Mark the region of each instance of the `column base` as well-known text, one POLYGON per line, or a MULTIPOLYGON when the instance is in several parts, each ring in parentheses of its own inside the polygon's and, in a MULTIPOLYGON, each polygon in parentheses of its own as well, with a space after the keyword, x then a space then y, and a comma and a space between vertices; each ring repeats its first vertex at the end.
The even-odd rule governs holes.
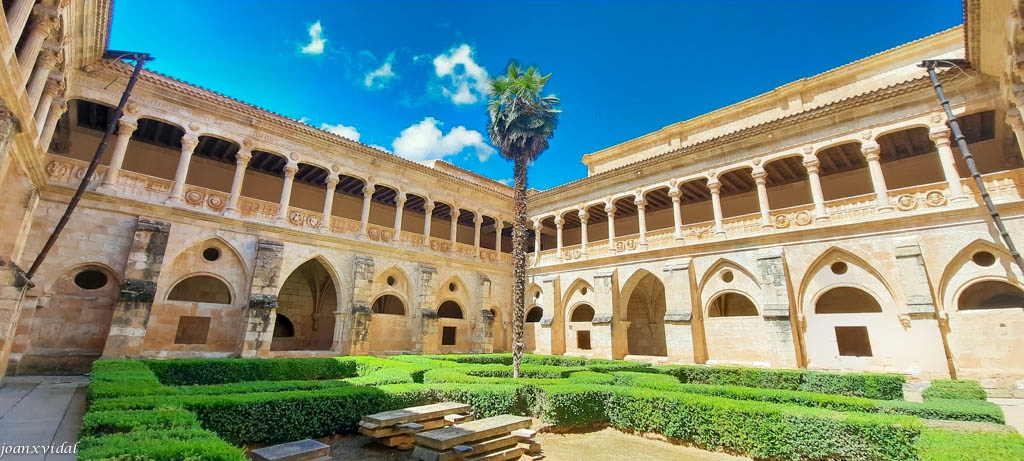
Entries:
POLYGON ((818 216, 814 217, 814 222, 822 223, 826 223, 830 222, 830 218, 827 214, 822 216, 818 216))
POLYGON ((288 223, 287 219, 282 217, 277 217, 273 223, 277 226, 286 226, 288 223))
POLYGON ((164 204, 170 206, 182 206, 184 203, 182 197, 174 196, 170 196, 165 200, 164 204))
POLYGON ((951 204, 965 203, 970 202, 970 198, 968 196, 964 195, 961 195, 957 196, 949 197, 948 202, 951 204))
POLYGON ((241 216, 237 208, 228 208, 223 214, 224 218, 225 217, 236 219, 239 219, 241 216))
POLYGON ((649 244, 645 242, 642 242, 638 244, 639 249, 643 250, 647 250, 649 248, 649 244))
POLYGON ((715 233, 715 237, 721 239, 727 238, 725 237, 727 236, 726 232, 722 231, 716 231, 715 233))
POLYGON ((761 230, 765 232, 774 232, 776 228, 773 224, 762 224, 761 226, 761 230))
POLYGON ((96 190, 96 192, 108 195, 119 195, 121 189, 117 185, 113 184, 101 184, 96 190))
POLYGON ((884 205, 882 206, 878 206, 877 209, 878 212, 883 213, 894 212, 896 208, 892 205, 884 205))

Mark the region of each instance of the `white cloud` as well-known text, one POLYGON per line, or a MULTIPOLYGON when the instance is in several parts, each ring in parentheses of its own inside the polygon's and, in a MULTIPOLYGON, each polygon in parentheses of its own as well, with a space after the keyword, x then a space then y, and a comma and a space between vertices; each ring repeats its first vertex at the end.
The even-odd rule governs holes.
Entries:
POLYGON ((383 146, 378 145, 374 144, 369 144, 369 147, 377 149, 386 152, 390 153, 394 153, 389 149, 383 146))
POLYGON ((440 122, 432 117, 427 117, 422 121, 404 129, 392 144, 395 154, 417 162, 438 159, 461 152, 468 147, 473 147, 477 156, 481 162, 487 161, 488 157, 496 152, 494 148, 484 142, 484 138, 480 132, 460 126, 452 128, 447 134, 443 134, 438 126, 440 122))
POLYGON ((354 141, 359 141, 360 137, 360 134, 356 128, 351 126, 346 126, 342 124, 332 125, 324 123, 319 126, 322 129, 343 137, 350 139, 354 141))
POLYGON ((309 27, 308 31, 310 38, 310 42, 307 44, 301 47, 300 51, 304 54, 315 55, 319 55, 324 52, 325 42, 328 40, 322 36, 323 29, 320 21, 318 21, 309 27))
POLYGON ((378 89, 385 86, 396 77, 396 73, 393 71, 392 64, 395 58, 395 54, 393 51, 381 66, 371 71, 365 75, 364 82, 364 86, 369 89, 378 89))
POLYGON ((434 58, 433 62, 436 76, 444 81, 442 85, 442 94, 456 104, 473 104, 486 94, 488 89, 488 72, 473 60, 474 50, 467 44, 462 44, 434 58))

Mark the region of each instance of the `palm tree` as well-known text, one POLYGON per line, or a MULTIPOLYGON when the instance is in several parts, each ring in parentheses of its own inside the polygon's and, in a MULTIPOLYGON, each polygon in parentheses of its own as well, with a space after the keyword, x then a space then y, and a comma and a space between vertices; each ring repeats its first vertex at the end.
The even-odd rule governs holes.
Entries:
POLYGON ((524 301, 526 278, 526 246, 527 168, 548 146, 548 142, 557 126, 559 110, 555 108, 560 102, 554 95, 540 96, 545 84, 552 74, 542 75, 536 67, 531 66, 524 71, 513 61, 509 64, 506 75, 498 76, 490 82, 488 110, 489 114, 488 133, 492 143, 500 149, 501 156, 514 162, 513 280, 513 377, 518 379, 524 346, 524 301))

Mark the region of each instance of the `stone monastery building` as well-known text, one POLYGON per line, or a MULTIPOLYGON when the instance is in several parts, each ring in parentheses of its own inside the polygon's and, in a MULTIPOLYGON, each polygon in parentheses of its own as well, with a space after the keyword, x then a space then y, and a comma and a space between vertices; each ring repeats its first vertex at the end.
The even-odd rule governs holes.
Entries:
MULTIPOLYGON (((903 373, 917 379, 958 376, 1010 394, 1024 388, 1024 279, 996 231, 958 150, 927 74, 918 64, 924 59, 966 59, 969 64, 942 70, 942 80, 989 191, 1013 236, 1024 246, 1024 10, 1013 0, 964 0, 964 24, 582 157, 589 177, 530 195, 529 212, 533 230, 527 293, 527 350, 544 353, 657 361, 903 373)), ((24 277, 78 186, 132 70, 125 62, 104 59, 111 18, 111 0, 4 0, 0 34, 0 269, 0 375, 83 373, 100 357, 258 357, 509 351, 511 347, 511 188, 444 162, 417 164, 159 73, 143 72, 78 210, 29 285, 24 277)))

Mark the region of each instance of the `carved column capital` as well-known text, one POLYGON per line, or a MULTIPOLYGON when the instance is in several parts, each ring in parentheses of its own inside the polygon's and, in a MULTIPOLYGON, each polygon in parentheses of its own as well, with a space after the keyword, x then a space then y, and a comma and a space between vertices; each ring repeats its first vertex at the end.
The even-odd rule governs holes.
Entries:
POLYGON ((805 155, 802 160, 802 164, 807 170, 809 174, 815 173, 817 173, 820 167, 820 161, 817 156, 813 155, 805 155))
POLYGON ((285 165, 284 170, 286 178, 293 177, 297 173, 298 169, 298 162, 290 161, 285 165))
POLYGON ((197 135, 189 133, 184 135, 181 139, 182 149, 192 153, 197 146, 199 141, 199 140, 197 135))
POLYGON ((475 225, 479 225, 482 224, 483 220, 483 216, 481 213, 477 212, 475 213, 474 214, 474 219, 473 221, 475 225))
POLYGON ((1015 106, 1007 110, 1005 120, 1008 125, 1014 130, 1024 130, 1024 119, 1022 119, 1021 113, 1015 106))
POLYGON ((334 192, 337 186, 341 179, 335 174, 330 174, 326 179, 326 187, 329 192, 334 192))
POLYGON ((48 37, 54 33, 59 27, 59 23, 56 17, 49 12, 37 8, 33 13, 30 19, 31 24, 29 28, 30 32, 42 34, 44 37, 48 37))
POLYGON ((716 194, 720 193, 721 186, 721 182, 716 178, 710 178, 707 183, 707 186, 711 192, 711 193, 716 194))
POLYGON ((930 127, 928 136, 930 140, 938 146, 950 145, 950 135, 951 131, 948 127, 944 126, 940 126, 938 127, 930 127))
POLYGON ((761 185, 766 183, 767 173, 765 169, 761 166, 756 166, 751 170, 751 175, 755 181, 756 185, 761 185))
POLYGON ((457 219, 460 216, 461 212, 458 207, 453 205, 450 212, 450 216, 453 221, 457 219))
POLYGON ((560 229, 563 227, 564 222, 561 216, 555 216, 554 218, 554 222, 557 228, 560 229))
POLYGON ((880 157, 880 147, 878 143, 873 141, 869 141, 861 144, 861 150, 867 161, 871 162, 874 161, 878 161, 880 157))
POLYGON ((604 208, 604 210, 607 214, 609 218, 612 218, 617 210, 614 204, 610 203, 608 203, 604 208))
POLYGON ((53 70, 58 64, 60 62, 61 58, 57 51, 45 49, 40 54, 38 58, 38 65, 47 70, 53 70))
POLYGON ((396 205, 399 207, 404 207, 405 204, 407 200, 407 194, 403 192, 399 192, 396 196, 396 205))
POLYGON ((680 201, 682 193, 680 188, 677 184, 677 186, 673 186, 669 188, 668 196, 675 202, 680 201))
POLYGON ((137 119, 131 118, 123 118, 118 120, 118 134, 120 135, 131 136, 132 134, 138 127, 137 119))
POLYGON ((64 93, 65 86, 64 82, 57 80, 52 79, 48 79, 44 85, 43 94, 51 98, 56 97, 64 93))
POLYGON ((363 187, 362 192, 364 196, 364 197, 368 197, 372 196, 375 192, 375 187, 372 183, 368 183, 363 187))
POLYGON ((582 208, 578 210, 578 216, 581 221, 585 224, 586 220, 589 218, 589 214, 586 208, 582 208))

